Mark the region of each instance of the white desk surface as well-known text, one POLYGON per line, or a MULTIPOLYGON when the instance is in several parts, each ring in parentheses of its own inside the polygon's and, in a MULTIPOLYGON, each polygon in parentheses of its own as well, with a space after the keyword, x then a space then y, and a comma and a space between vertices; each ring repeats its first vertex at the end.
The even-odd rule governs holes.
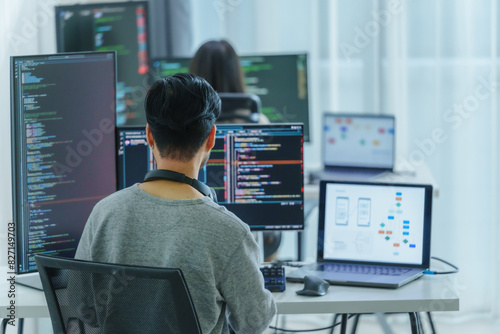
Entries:
POLYGON ((416 312, 439 311, 459 311, 459 298, 450 278, 442 276, 424 276, 397 289, 391 289, 356 287, 340 286, 331 285, 326 295, 319 297, 313 297, 297 295, 295 291, 303 289, 303 284, 287 282, 286 291, 282 293, 273 293, 278 309, 278 314, 308 314, 331 313, 358 313, 393 312, 416 312))
MULTIPOLYGON (((414 171, 390 172, 383 172, 375 176, 364 178, 357 176, 351 177, 349 173, 345 172, 341 173, 335 177, 335 176, 328 177, 325 179, 348 180, 358 181, 377 182, 399 183, 420 184, 429 184, 433 185, 433 193, 434 197, 439 197, 439 187, 427 164, 423 164, 417 167, 414 171)), ((304 195, 305 199, 318 199, 319 195, 319 180, 317 183, 311 184, 305 184, 304 195)))
MULTIPOLYGON (((49 316, 47 305, 43 291, 17 284, 16 285, 16 299, 15 297, 16 305, 16 318, 44 318, 49 316)), ((11 301, 7 297, 7 292, 4 293, 5 288, 2 286, 0 298, 0 308, 4 311, 11 301)), ((6 317, 2 313, 1 317, 6 317)))
MULTIPOLYGON (((273 293, 278 309, 278 314, 307 314, 330 313, 362 313, 385 312, 414 312, 437 311, 459 311, 459 300, 452 282, 449 278, 442 276, 425 276, 398 289, 392 290, 387 289, 337 286, 331 286, 325 296, 317 297, 298 296, 295 291, 302 289, 303 284, 287 282, 286 292, 281 293, 273 293)), ((16 285, 16 318, 38 318, 49 317, 48 311, 44 295, 42 291, 23 286, 16 285)), ((0 299, 0 309, 5 310, 9 302, 7 295, 3 290, 0 299)))

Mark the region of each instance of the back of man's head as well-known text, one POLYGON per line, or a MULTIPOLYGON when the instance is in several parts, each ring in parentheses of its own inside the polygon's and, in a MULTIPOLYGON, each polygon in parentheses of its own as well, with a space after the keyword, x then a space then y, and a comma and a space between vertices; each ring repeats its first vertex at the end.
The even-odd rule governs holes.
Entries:
POLYGON ((149 90, 146 96, 145 103, 146 118, 161 157, 184 161, 190 161, 207 138, 213 126, 221 111, 221 102, 219 96, 207 81, 195 75, 186 73, 179 73, 155 82, 149 90))

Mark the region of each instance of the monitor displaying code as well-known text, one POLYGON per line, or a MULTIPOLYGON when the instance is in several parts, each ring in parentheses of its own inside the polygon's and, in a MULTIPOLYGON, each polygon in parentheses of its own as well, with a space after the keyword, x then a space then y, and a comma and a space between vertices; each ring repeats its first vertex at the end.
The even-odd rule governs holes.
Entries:
POLYGON ((46 254, 73 257, 85 224, 92 209, 96 203, 116 190, 115 143, 115 52, 83 53, 20 57, 11 57, 11 71, 13 206, 13 214, 17 229, 17 273, 36 271, 34 254, 46 254))
MULTIPOLYGON (((273 123, 283 123, 298 122, 304 124, 304 141, 309 143, 309 113, 308 90, 307 54, 290 55, 273 55, 241 56, 240 61, 246 89, 246 93, 258 95, 262 103, 262 113, 273 123)), ((152 71, 157 79, 172 75, 176 73, 189 71, 190 58, 172 58, 170 59, 160 59, 152 61, 152 71)))
POLYGON ((132 2, 125 2, 63 6, 56 6, 57 52, 104 51, 116 50, 117 54, 117 95, 116 122, 117 126, 128 125, 145 125, 146 123, 143 107, 144 96, 149 87, 148 62, 149 55, 148 32, 148 3, 144 1, 136 1, 132 2))
MULTIPOLYGON (((216 142, 206 166, 200 170, 198 178, 216 191, 218 203, 234 213, 254 230, 290 230, 303 229, 304 225, 303 205, 304 201, 303 189, 304 185, 303 168, 303 124, 290 124, 246 125, 217 125, 216 142)), ((146 141, 146 133, 144 128, 119 128, 118 133, 118 183, 123 189, 143 180, 146 173, 156 167, 151 151, 146 141)))

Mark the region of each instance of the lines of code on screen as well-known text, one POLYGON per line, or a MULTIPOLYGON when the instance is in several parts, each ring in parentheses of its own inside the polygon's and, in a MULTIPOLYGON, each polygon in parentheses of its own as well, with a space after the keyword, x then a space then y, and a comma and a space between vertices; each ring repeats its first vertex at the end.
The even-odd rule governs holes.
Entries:
MULTIPOLYGON (((283 230, 294 229, 302 229, 304 224, 303 207, 303 128, 301 124, 271 124, 269 125, 217 125, 216 142, 205 167, 200 169, 198 179, 214 189, 217 193, 218 203, 234 213, 254 230, 277 229, 283 230)), ((130 127, 118 129, 118 175, 120 190, 143 180, 146 172, 156 169, 156 164, 148 145, 144 128, 130 127)))
POLYGON ((116 121, 117 125, 146 125, 146 119, 142 108, 145 91, 149 87, 148 76, 148 59, 147 2, 142 1, 138 2, 125 2, 98 4, 61 6, 57 7, 58 52, 96 51, 106 51, 115 50, 117 54, 118 77, 117 90, 117 110, 116 121))
POLYGON ((156 163, 154 159, 152 151, 149 147, 146 136, 146 131, 144 127, 126 127, 117 129, 118 141, 117 161, 118 183, 118 189, 123 189, 143 181, 147 172, 156 169, 156 163))
POLYGON ((206 168, 202 173, 200 179, 216 190, 219 203, 234 213, 254 230, 265 229, 298 229, 303 228, 303 142, 302 125, 236 125, 218 126, 217 130, 216 141, 206 168))
MULTIPOLYGON (((304 141, 309 143, 309 110, 307 60, 307 54, 299 54, 295 55, 252 55, 240 57, 241 68, 244 75, 245 93, 258 95, 262 103, 262 113, 273 123, 287 123, 296 122, 304 124, 304 141)), ((155 79, 169 76, 179 72, 188 72, 191 58, 171 58, 169 59, 159 59, 152 62, 155 79)))
POLYGON ((13 119, 14 125, 12 149, 16 158, 13 162, 15 204, 14 217, 18 227, 17 231, 18 273, 36 270, 34 255, 40 253, 73 257, 86 221, 94 205, 101 199, 115 191, 116 187, 114 122, 115 118, 115 57, 113 53, 75 54, 63 56, 38 56, 13 58, 13 119))
POLYGON ((262 113, 267 116, 272 123, 302 122, 304 125, 304 141, 309 142, 309 122, 308 99, 307 62, 307 54, 301 54, 299 55, 283 55, 251 56, 241 57, 241 65, 245 78, 246 92, 250 94, 255 94, 259 96, 262 102, 262 113))

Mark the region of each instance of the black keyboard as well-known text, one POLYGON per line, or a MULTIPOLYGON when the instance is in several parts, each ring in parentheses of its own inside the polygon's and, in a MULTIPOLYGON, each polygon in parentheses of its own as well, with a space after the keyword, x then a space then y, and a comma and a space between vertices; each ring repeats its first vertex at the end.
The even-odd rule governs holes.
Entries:
POLYGON ((399 267, 383 266, 357 265, 348 264, 322 264, 321 270, 329 272, 348 273, 358 274, 377 275, 399 276, 409 271, 411 269, 399 267))
POLYGON ((286 287, 285 271, 284 267, 278 264, 271 264, 269 265, 265 265, 260 268, 264 278, 265 284, 265 288, 272 292, 281 292, 285 291, 286 287))

